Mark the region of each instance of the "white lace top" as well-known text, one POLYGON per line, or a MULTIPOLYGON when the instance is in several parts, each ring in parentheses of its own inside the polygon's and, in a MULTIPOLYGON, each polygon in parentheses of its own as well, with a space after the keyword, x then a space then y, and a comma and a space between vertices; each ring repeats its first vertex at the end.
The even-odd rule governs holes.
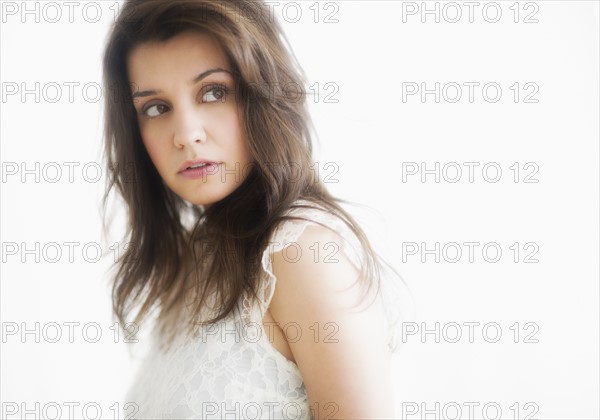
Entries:
MULTIPOLYGON (((285 220, 274 232, 262 258, 263 274, 258 296, 263 301, 253 307, 249 298, 240 299, 237 310, 225 319, 190 338, 180 336, 168 350, 162 350, 158 344, 160 337, 154 337, 150 348, 125 399, 124 419, 312 419, 311 410, 300 371, 295 363, 289 360, 272 345, 262 323, 275 289, 276 279, 272 272, 271 254, 280 251, 296 241, 311 222, 296 220, 285 220)), ((355 265, 359 264, 359 242, 348 227, 338 218, 323 210, 294 208, 287 214, 306 218, 334 229, 345 240, 343 250, 345 254, 355 265)), ((398 350, 398 290, 395 281, 383 276, 379 297, 383 303, 386 316, 385 321, 389 329, 387 345, 391 352, 398 350)), ((308 204, 304 200, 297 204, 308 204)))

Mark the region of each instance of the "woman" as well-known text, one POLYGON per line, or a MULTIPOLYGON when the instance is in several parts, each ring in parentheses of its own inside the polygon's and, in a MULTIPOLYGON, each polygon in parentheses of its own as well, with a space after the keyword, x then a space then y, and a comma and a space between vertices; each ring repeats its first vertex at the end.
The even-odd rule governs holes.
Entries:
POLYGON ((113 288, 113 311, 122 324, 137 306, 136 324, 156 312, 154 342, 127 397, 130 418, 394 418, 390 357, 396 346, 393 283, 381 276, 382 265, 359 226, 325 187, 313 171, 311 126, 306 106, 303 75, 278 24, 261 1, 132 1, 126 1, 109 37, 104 58, 106 92, 105 151, 111 174, 105 200, 114 187, 127 205, 129 221, 127 237, 132 245, 117 265, 113 288))

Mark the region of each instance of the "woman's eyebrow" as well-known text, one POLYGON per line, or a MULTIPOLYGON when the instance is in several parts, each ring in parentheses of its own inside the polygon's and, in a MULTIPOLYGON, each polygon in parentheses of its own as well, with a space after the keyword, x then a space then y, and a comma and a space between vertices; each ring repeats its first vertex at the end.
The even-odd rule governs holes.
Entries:
MULTIPOLYGON (((193 79, 190 83, 192 85, 197 83, 213 73, 223 72, 232 75, 232 73, 225 69, 217 67, 218 68, 212 68, 205 71, 201 73, 193 79)), ((146 97, 156 95, 162 92, 161 90, 144 90, 146 91, 135 92, 131 95, 133 99, 142 97, 146 97)))

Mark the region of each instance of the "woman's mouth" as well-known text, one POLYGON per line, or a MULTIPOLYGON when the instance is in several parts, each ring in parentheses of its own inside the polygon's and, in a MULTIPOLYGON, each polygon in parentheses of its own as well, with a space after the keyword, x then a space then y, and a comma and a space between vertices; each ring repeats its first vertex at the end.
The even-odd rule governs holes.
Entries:
POLYGON ((220 164, 212 162, 205 162, 187 166, 187 167, 178 173, 185 177, 185 178, 191 179, 204 178, 209 175, 215 174, 218 170, 220 164))

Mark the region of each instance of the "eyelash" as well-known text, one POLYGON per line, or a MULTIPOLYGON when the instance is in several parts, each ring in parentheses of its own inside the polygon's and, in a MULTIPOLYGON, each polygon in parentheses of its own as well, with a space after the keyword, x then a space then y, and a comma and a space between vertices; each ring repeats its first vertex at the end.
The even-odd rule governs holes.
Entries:
MULTIPOLYGON (((207 94, 216 90, 222 92, 223 96, 222 97, 212 101, 202 102, 207 104, 214 103, 224 102, 227 96, 230 92, 226 85, 220 84, 212 84, 204 87, 200 93, 201 97, 207 94)), ((148 110, 156 106, 160 106, 167 107, 169 106, 162 103, 154 103, 146 106, 142 108, 141 112, 141 116, 150 119, 156 118, 168 111, 165 111, 156 116, 148 116, 147 114, 148 110)))

